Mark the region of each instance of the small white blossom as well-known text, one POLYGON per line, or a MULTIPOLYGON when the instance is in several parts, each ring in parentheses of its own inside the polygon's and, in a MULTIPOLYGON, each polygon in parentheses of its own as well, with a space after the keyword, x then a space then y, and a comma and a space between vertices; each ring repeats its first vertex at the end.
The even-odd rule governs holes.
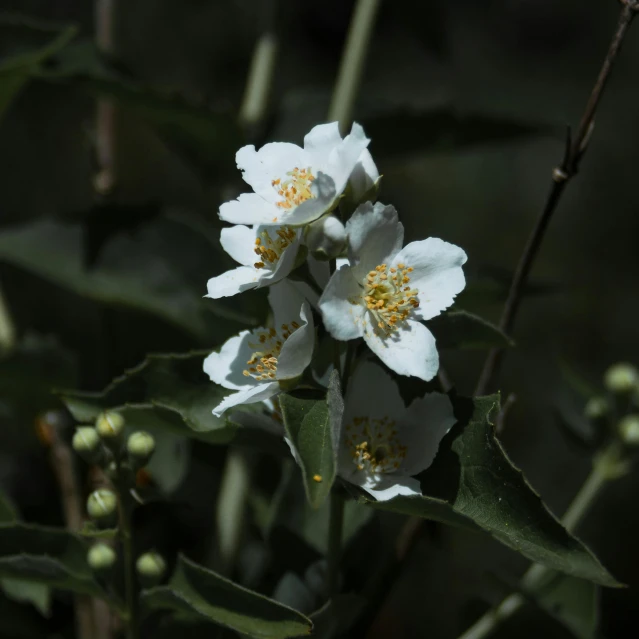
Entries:
POLYGON ((464 289, 465 281, 462 266, 467 259, 464 251, 458 247, 435 238, 410 243, 403 249, 403 228, 393 207, 368 202, 360 205, 346 225, 349 243, 349 265, 343 266, 333 274, 319 301, 325 326, 332 336, 340 341, 363 337, 369 347, 388 367, 400 374, 415 376, 427 381, 434 377, 439 367, 439 359, 433 335, 420 321, 435 317, 452 304, 456 295, 464 289))
POLYGON ((419 481, 413 477, 429 467, 434 459, 441 440, 456 422, 450 400, 447 396, 439 393, 431 393, 413 401, 410 406, 405 407, 397 386, 381 367, 371 362, 363 362, 356 370, 349 384, 345 400, 345 409, 339 443, 338 474, 349 482, 359 486, 375 497, 379 501, 384 501, 400 495, 421 495, 419 481))
POLYGON ((238 199, 223 204, 219 212, 220 218, 234 224, 247 224, 251 225, 272 224, 298 226, 308 224, 333 208, 337 200, 342 194, 363 152, 369 143, 360 125, 354 123, 350 134, 342 139, 336 122, 314 127, 304 138, 304 149, 292 143, 269 143, 257 150, 252 144, 241 148, 236 155, 237 166, 243 171, 243 178, 255 192, 241 195, 238 199))
POLYGON ((226 397, 212 412, 218 417, 228 409, 239 405, 259 402, 269 399, 280 392, 280 381, 298 378, 310 363, 314 347, 315 331, 310 306, 286 279, 269 288, 269 301, 274 314, 275 326, 271 328, 262 328, 251 331, 246 330, 228 340, 218 352, 211 353, 204 362, 204 370, 213 382, 237 392, 226 397))
POLYGON ((215 299, 234 295, 253 288, 258 288, 276 283, 289 275, 294 266, 300 243, 300 231, 289 227, 263 226, 251 228, 243 225, 239 225, 221 230, 221 243, 226 252, 238 262, 241 266, 210 279, 207 285, 208 297, 215 299))

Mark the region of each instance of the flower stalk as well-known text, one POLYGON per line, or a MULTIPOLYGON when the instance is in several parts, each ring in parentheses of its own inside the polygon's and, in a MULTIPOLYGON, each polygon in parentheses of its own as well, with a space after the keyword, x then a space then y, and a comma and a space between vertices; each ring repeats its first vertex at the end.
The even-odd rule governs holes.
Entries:
POLYGON ((333 490, 330 497, 330 511, 329 526, 328 549, 328 594, 331 599, 339 593, 340 562, 342 551, 342 544, 344 513, 345 502, 343 497, 338 490, 333 490))
POLYGON ((133 541, 132 518, 132 511, 133 503, 126 482, 122 480, 121 466, 118 466, 118 476, 117 485, 119 501, 119 535, 123 551, 125 586, 125 603, 126 613, 123 618, 127 629, 127 639, 139 639, 138 595, 135 571, 135 559, 133 541))

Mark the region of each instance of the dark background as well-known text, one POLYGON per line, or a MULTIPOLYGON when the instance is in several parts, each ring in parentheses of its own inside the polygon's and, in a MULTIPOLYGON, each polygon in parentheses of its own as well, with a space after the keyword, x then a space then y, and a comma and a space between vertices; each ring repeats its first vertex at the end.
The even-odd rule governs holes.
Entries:
MULTIPOLYGON (((409 241, 433 235, 462 246, 468 253, 469 290, 459 305, 497 321, 508 280, 548 190, 551 170, 562 158, 564 126, 577 124, 614 29, 619 4, 613 0, 458 0, 382 3, 355 112, 373 140, 370 147, 383 179, 380 200, 397 206, 409 241)), ((233 164, 234 145, 199 163, 151 126, 144 112, 124 106, 119 111, 117 188, 106 204, 96 196, 91 182, 95 169, 94 97, 77 82, 34 81, 27 86, 0 123, 0 281, 21 338, 27 337, 67 358, 69 379, 83 389, 96 390, 149 353, 215 346, 234 329, 222 324, 217 334, 188 332, 153 313, 121 306, 116 295, 81 294, 52 268, 70 257, 72 250, 55 251, 56 234, 34 247, 27 265, 2 237, 22 225, 48 218, 74 225, 83 238, 76 257, 90 269, 105 264, 138 274, 142 288, 170 279, 168 286, 184 286, 192 296, 205 293, 206 279, 229 264, 213 245, 203 267, 191 261, 196 234, 184 238, 169 222, 176 216, 215 232, 218 205, 243 188, 233 164), (150 236, 154 261, 146 260, 150 236)), ((588 471, 589 457, 566 440, 558 427, 557 412, 577 414, 584 402, 565 379, 567 366, 597 389, 605 369, 616 360, 639 362, 637 282, 639 278, 637 167, 639 163, 639 33, 631 30, 598 114, 588 154, 556 213, 533 272, 534 289, 523 304, 516 332, 517 347, 506 360, 501 390, 517 394, 502 437, 505 447, 555 513, 561 514, 588 471)), ((193 106, 231 112, 239 109, 253 46, 265 23, 264 3, 257 0, 137 0, 119 3, 115 57, 122 76, 179 93, 193 106)), ((422 542, 382 613, 378 636, 454 637, 504 591, 503 580, 513 584, 526 563, 492 542, 445 529, 422 542)), ((281 0, 275 23, 281 42, 268 118, 252 135, 258 144, 270 139, 298 142, 312 125, 324 121, 353 4, 344 0, 304 3, 281 0)), ((620 581, 636 586, 639 573, 637 481, 631 474, 608 489, 579 532, 620 581)), ((26 516, 55 519, 55 506, 42 507, 46 471, 29 424, 0 416, 0 478, 10 485, 26 516)), ((2 0, 0 9, 61 23, 77 23, 84 38, 93 34, 93 7, 87 1, 2 0)), ((625 636, 624 622, 637 619, 637 597, 632 589, 602 592, 602 634, 608 637, 625 636)), ((484 354, 464 351, 442 357, 461 392, 471 393, 484 354)), ((503 636, 565 636, 538 616, 503 629, 503 636)), ((16 39, 0 40, 0 54, 9 55, 16 47, 16 39)), ((244 313, 251 302, 230 301, 225 307, 244 313)), ((181 297, 173 292, 165 300, 179 314, 181 297)), ((58 358, 45 372, 55 381, 61 369, 58 358)))

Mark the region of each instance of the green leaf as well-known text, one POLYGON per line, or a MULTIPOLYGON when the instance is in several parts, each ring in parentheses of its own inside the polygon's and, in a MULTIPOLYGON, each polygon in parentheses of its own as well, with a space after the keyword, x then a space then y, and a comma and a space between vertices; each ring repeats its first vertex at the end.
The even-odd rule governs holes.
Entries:
POLYGON ((142 592, 142 602, 152 609, 167 609, 203 617, 212 622, 250 636, 267 639, 282 639, 307 635, 311 634, 312 622, 300 613, 260 594, 244 588, 180 556, 175 572, 168 585, 154 588, 142 592))
POLYGON ((218 340, 235 333, 238 322, 245 324, 258 324, 258 318, 250 313, 248 303, 240 302, 232 305, 204 298, 207 277, 215 275, 220 270, 219 255, 204 234, 193 228, 182 218, 161 218, 136 230, 135 236, 124 234, 116 235, 102 248, 98 263, 90 269, 85 264, 84 230, 82 226, 42 220, 22 227, 12 228, 0 233, 0 261, 15 265, 87 298, 104 303, 119 305, 151 313, 201 339, 209 340, 214 334, 218 340))
POLYGON ((533 561, 567 574, 583 578, 607 586, 620 586, 617 582, 582 543, 570 534, 549 511, 540 498, 528 484, 520 471, 513 465, 495 436, 493 422, 500 406, 499 395, 475 398, 475 400, 453 397, 458 424, 441 443, 439 452, 432 466, 421 475, 423 498, 404 497, 373 504, 379 508, 434 519, 445 523, 470 522, 493 535, 496 539, 533 561), (420 514, 420 504, 424 507, 420 514))
POLYGON ((123 414, 128 425, 135 429, 162 430, 216 444, 228 443, 232 439, 236 429, 221 418, 215 417, 211 412, 229 391, 212 383, 202 370, 202 363, 208 352, 195 352, 181 355, 150 355, 144 362, 113 381, 103 392, 95 393, 64 391, 62 398, 75 419, 80 422, 92 422, 105 409, 117 410, 123 414))
POLYGON ((167 494, 171 494, 180 486, 188 471, 191 452, 190 445, 190 440, 182 436, 177 436, 168 432, 157 432, 155 436, 155 450, 147 467, 148 471, 161 490, 167 494))
POLYGON ((428 322, 427 326, 436 337, 438 348, 445 349, 487 349, 495 347, 509 347, 514 345, 513 341, 500 329, 486 320, 472 313, 461 310, 444 313, 428 322))
POLYGON ((51 588, 47 585, 34 582, 30 582, 22 579, 4 578, 0 580, 0 585, 6 596, 15 601, 31 603, 43 616, 47 617, 50 615, 51 599, 51 588))
POLYGON ((335 370, 330 379, 326 398, 317 399, 283 393, 279 398, 286 433, 296 452, 296 460, 301 467, 304 484, 309 503, 316 509, 320 506, 329 494, 335 478, 337 463, 336 443, 343 412, 343 401, 339 384, 339 375, 335 370))
POLYGON ((61 589, 100 596, 102 591, 86 561, 88 547, 82 539, 64 530, 36 526, 18 523, 0 524, 0 577, 33 582, 61 589))
POLYGON ((366 604, 366 600, 358 595, 349 593, 336 596, 330 600, 319 610, 310 616, 314 624, 313 635, 314 639, 333 639, 343 636, 345 632, 349 630, 364 609, 366 604))
POLYGON ((550 126, 511 120, 505 118, 480 114, 472 114, 462 115, 449 106, 424 111, 414 110, 398 110, 365 119, 361 122, 368 136, 375 141, 376 154, 385 155, 405 155, 409 153, 457 150, 480 145, 496 143, 556 133, 550 126))
POLYGON ((91 539, 115 539, 118 534, 118 528, 99 528, 91 521, 86 521, 81 529, 78 533, 81 537, 85 537, 91 539))
POLYGON ((577 639, 594 639, 598 636, 599 614, 599 588, 591 582, 555 572, 551 572, 545 576, 542 582, 535 587, 533 591, 528 593, 544 610, 572 632, 577 639))

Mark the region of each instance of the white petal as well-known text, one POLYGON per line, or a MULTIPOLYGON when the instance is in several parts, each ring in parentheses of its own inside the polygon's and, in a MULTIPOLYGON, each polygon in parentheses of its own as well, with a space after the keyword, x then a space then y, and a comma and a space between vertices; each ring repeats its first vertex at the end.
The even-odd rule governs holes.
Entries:
POLYGON ((278 223, 294 226, 299 226, 308 224, 320 217, 332 207, 336 197, 342 192, 336 192, 335 183, 332 177, 326 173, 320 172, 317 175, 310 188, 314 196, 303 202, 294 208, 289 210, 278 208, 278 223))
POLYGON ((250 225, 269 224, 274 224, 273 219, 279 217, 280 211, 274 204, 267 201, 255 193, 243 193, 236 200, 232 200, 221 205, 219 212, 219 217, 223 220, 233 224, 246 224, 250 225))
POLYGON ((213 299, 218 299, 223 297, 232 296, 259 286, 261 271, 250 266, 240 266, 216 277, 209 279, 207 283, 207 288, 208 292, 206 296, 213 299))
POLYGON ((350 267, 344 266, 335 272, 329 281, 319 301, 319 305, 322 315, 325 327, 333 337, 339 340, 346 340, 355 339, 363 335, 364 327, 362 320, 365 310, 361 302, 362 289, 354 278, 350 267), (352 304, 351 300, 357 302, 352 304))
POLYGON ((361 154, 349 180, 353 200, 356 202, 360 201, 373 186, 380 176, 378 170, 368 149, 366 149, 361 154))
POLYGON ((204 360, 203 369, 213 382, 231 390, 245 389, 253 386, 258 383, 251 377, 244 376, 243 371, 246 367, 246 363, 251 357, 253 350, 249 343, 251 339, 251 332, 246 330, 237 335, 232 337, 225 342, 219 352, 213 352, 204 360))
POLYGON ((394 207, 376 203, 366 202, 357 208, 346 225, 349 243, 349 260, 352 265, 359 265, 358 273, 363 275, 368 271, 385 262, 389 262, 396 253, 401 249, 404 234, 403 225, 399 222, 397 212, 394 207))
POLYGON ((293 321, 300 321, 300 310, 305 301, 303 296, 295 286, 290 281, 285 279, 273 285, 269 289, 268 298, 269 304, 273 311, 275 327, 279 331, 281 324, 289 324, 293 321))
POLYGON ((466 254, 461 248, 437 238, 429 238, 425 240, 410 243, 395 256, 393 263, 404 263, 414 269, 411 275, 410 286, 419 290, 419 306, 414 312, 416 317, 426 320, 438 315, 452 304, 456 295, 465 288, 465 279, 462 266, 467 260, 466 254))
POLYGON ((401 467, 401 472, 410 475, 416 475, 430 466, 435 458, 441 439, 445 436, 456 422, 451 402, 448 396, 440 393, 431 393, 413 402, 408 409, 398 425, 399 436, 403 445, 407 447, 407 455, 401 467))
POLYGON ((434 337, 426 327, 418 322, 409 320, 404 323, 388 337, 382 337, 374 331, 374 320, 367 312, 366 317, 366 329, 363 337, 371 350, 392 370, 402 375, 415 376, 426 381, 431 380, 437 373, 439 366, 439 360, 434 337))
POLYGON ((249 388, 243 389, 229 395, 217 406, 212 411, 215 416, 221 415, 230 408, 240 405, 255 403, 265 400, 279 393, 279 386, 276 381, 275 382, 261 383, 249 388))
POLYGON ((332 150, 342 143, 342 138, 339 132, 339 126, 337 122, 325 124, 315 126, 304 138, 304 149, 311 154, 314 165, 324 167, 328 164, 328 159, 332 150))
POLYGON ((350 177, 362 153, 367 147, 370 141, 365 135, 362 127, 358 124, 354 122, 350 133, 343 139, 341 143, 332 150, 329 156, 325 170, 334 179, 337 195, 341 194, 345 188, 350 177))
POLYGON ((280 258, 275 264, 275 268, 272 270, 267 267, 265 269, 261 269, 264 273, 262 277, 261 284, 263 286, 276 283, 287 277, 293 269, 301 242, 300 238, 301 232, 297 230, 295 239, 282 252, 280 258))
POLYGON ((245 266, 251 266, 259 260, 255 252, 255 242, 257 234, 255 229, 241 225, 222 229, 220 237, 221 244, 225 251, 237 262, 245 266))
POLYGON ((315 331, 310 307, 308 303, 304 301, 300 313, 301 325, 283 344, 278 360, 277 374, 276 375, 278 380, 284 380, 299 377, 311 362, 315 340, 315 331))
MULTIPOLYGON (((326 286, 330 278, 330 269, 328 261, 319 260, 310 255, 307 257, 307 263, 311 274, 321 289, 323 290, 326 286)), ((337 269, 342 265, 338 264, 337 269)))
POLYGON ((309 165, 310 155, 294 143, 267 143, 257 151, 253 145, 242 147, 236 154, 236 163, 243 172, 243 179, 263 198, 272 204, 281 199, 271 182, 276 178, 285 179, 287 173, 296 167, 305 168, 309 165))
POLYGON ((411 477, 390 474, 385 476, 383 480, 375 487, 361 486, 378 501, 387 501, 401 495, 406 496, 411 496, 422 495, 419 481, 411 477))

